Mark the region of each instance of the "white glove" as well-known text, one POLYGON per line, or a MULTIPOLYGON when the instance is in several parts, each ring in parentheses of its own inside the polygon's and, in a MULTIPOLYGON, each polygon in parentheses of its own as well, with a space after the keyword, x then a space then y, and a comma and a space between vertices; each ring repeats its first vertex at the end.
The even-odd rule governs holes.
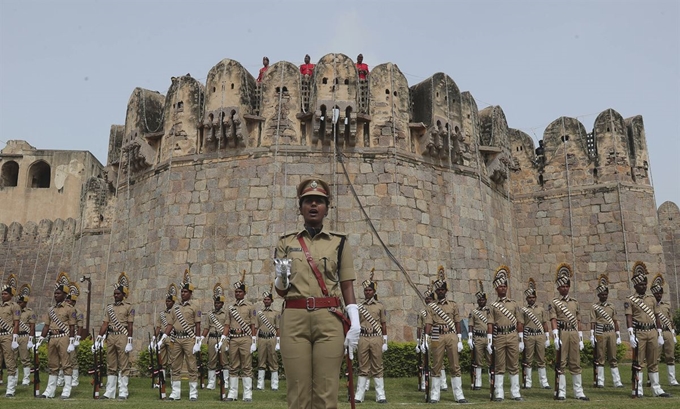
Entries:
POLYGON ((561 346, 561 342, 559 338, 559 330, 557 329, 553 329, 552 331, 553 335, 555 350, 559 350, 561 346))
POLYGON ((469 337, 467 341, 468 345, 471 350, 474 348, 474 344, 472 335, 469 335, 469 337))
POLYGON ((275 351, 280 351, 280 337, 276 337, 275 351))
POLYGON ((29 336, 28 338, 27 349, 29 350, 33 348, 34 346, 33 340, 33 336, 29 336))
POLYGON ((387 339, 388 339, 387 335, 384 335, 383 338, 382 352, 386 352, 388 349, 387 339))
POLYGON ((193 352, 194 354, 200 352, 201 348, 201 338, 200 336, 196 336, 195 339, 195 343, 192 350, 192 354, 193 352))
POLYGON ((490 354, 492 354, 493 337, 492 334, 487 334, 487 352, 490 354))
POLYGON ((673 329, 671 330, 673 337, 674 343, 677 343, 677 341, 675 329, 673 329))
MULTIPOLYGON (((221 352, 220 351, 224 342, 225 341, 229 338, 226 337, 228 336, 222 335, 219 340, 217 344, 215 345, 215 349, 217 352, 221 352)), ((227 343, 227 350, 228 348, 228 341, 227 343)))
POLYGON ((420 349, 421 339, 417 338, 416 343, 416 347, 415 349, 416 353, 421 353, 421 347, 420 349))
POLYGON ((457 333, 458 337, 457 349, 459 353, 463 350, 462 335, 463 334, 458 334, 457 333))
POLYGON ((13 334, 11 345, 11 349, 15 350, 18 349, 19 346, 18 341, 18 336, 17 334, 13 334))
POLYGON ((37 336, 39 337, 37 338, 35 347, 38 348, 44 340, 45 338, 41 336, 37 336))
POLYGON ((620 331, 616 331, 616 345, 620 345, 622 343, 621 338, 621 336, 620 331))
POLYGON ((256 336, 252 336, 252 343, 250 349, 250 353, 254 353, 257 349, 257 338, 256 336))
POLYGON ((595 340, 594 331, 592 328, 590 331, 590 341, 591 345, 595 346, 595 340))
POLYGON ((629 338, 629 340, 631 348, 636 348, 637 346, 637 339, 636 339, 634 331, 632 327, 630 327, 626 330, 628 330, 629 338))
POLYGON ((69 344, 66 351, 69 353, 73 352, 75 350, 74 341, 74 337, 69 337, 69 344))
POLYGON ((523 352, 524 348, 525 348, 524 341, 524 335, 523 333, 519 333, 519 343, 518 348, 519 346, 519 352, 523 352))
POLYGON ((423 342, 421 346, 421 350, 424 354, 429 348, 429 345, 431 340, 431 336, 426 334, 425 335, 424 339, 423 337, 423 342))
POLYGON ((93 345, 94 350, 97 350, 102 349, 104 340, 105 340, 105 336, 98 335, 95 340, 94 344, 93 345))
POLYGON ((163 333, 163 334, 156 345, 156 348, 160 350, 162 348, 164 341, 168 338, 167 334, 163 333))
POLYGON ((582 331, 578 331, 579 339, 579 349, 581 352, 584 348, 584 344, 582 331))
POLYGON ((127 343, 124 350, 125 350, 125 353, 127 353, 131 352, 133 348, 132 341, 132 337, 128 337, 127 339, 127 343))
POLYGON ((155 343, 156 337, 154 336, 152 336, 150 343, 148 346, 148 349, 150 353, 153 352, 156 347, 156 341, 155 343))
POLYGON ((282 291, 286 291, 290 287, 290 283, 289 279, 291 274, 291 269, 292 259, 280 259, 276 258, 274 259, 276 279, 275 280, 275 287, 282 291))
POLYGON ((665 342, 663 338, 662 331, 661 329, 657 329, 658 333, 658 345, 660 346, 664 345, 665 342))
POLYGON ((80 334, 75 336, 74 344, 75 346, 79 346, 81 338, 80 334))
POLYGON ((548 348, 550 345, 550 333, 548 332, 543 333, 545 334, 546 339, 545 344, 545 348, 548 348))
POLYGON ((358 310, 358 306, 355 304, 350 304, 345 306, 351 322, 350 328, 346 335, 344 345, 349 351, 349 355, 350 359, 353 359, 354 351, 357 347, 359 339, 360 333, 360 320, 358 310))

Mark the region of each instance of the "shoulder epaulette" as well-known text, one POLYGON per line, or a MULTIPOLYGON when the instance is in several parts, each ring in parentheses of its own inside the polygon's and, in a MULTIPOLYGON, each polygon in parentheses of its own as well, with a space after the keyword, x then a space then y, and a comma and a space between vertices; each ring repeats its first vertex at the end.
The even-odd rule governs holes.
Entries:
POLYGON ((348 234, 339 232, 333 231, 328 231, 328 234, 331 235, 341 237, 347 237, 347 235, 348 234))
POLYGON ((291 233, 287 233, 281 236, 280 235, 280 239, 281 239, 291 236, 296 235, 299 233, 297 232, 289 232, 291 233))

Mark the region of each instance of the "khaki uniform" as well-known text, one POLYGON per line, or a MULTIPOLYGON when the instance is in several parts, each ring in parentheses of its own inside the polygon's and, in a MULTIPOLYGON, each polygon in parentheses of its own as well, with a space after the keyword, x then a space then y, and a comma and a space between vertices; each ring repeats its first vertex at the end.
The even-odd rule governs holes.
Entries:
POLYGON ((180 379, 182 366, 186 360, 189 382, 198 382, 198 377, 197 362, 193 353, 193 348, 195 344, 195 337, 201 334, 196 334, 195 330, 197 322, 201 323, 201 313, 199 305, 191 300, 183 303, 177 303, 166 317, 169 325, 172 325, 174 333, 174 341, 170 348, 170 362, 172 366, 172 376, 173 382, 180 379), (180 314, 184 321, 186 328, 181 323, 179 318, 180 314))
POLYGON ((549 307, 550 315, 551 320, 556 319, 559 332, 559 338, 561 342, 561 361, 560 365, 563 370, 567 367, 572 375, 581 375, 580 352, 579 343, 580 341, 578 332, 579 330, 565 312, 560 306, 564 307, 579 324, 580 320, 580 310, 579 303, 574 299, 567 295, 566 297, 561 297, 553 299, 549 307))
MULTIPOLYGON (((84 316, 83 312, 76 307, 74 307, 76 314, 76 318, 75 335, 79 335, 84 323, 84 316)), ((73 370, 79 370, 78 355, 78 346, 74 346, 74 351, 69 354, 72 367, 73 370)))
MULTIPOLYGON (((161 367, 165 368, 171 365, 170 358, 170 351, 172 343, 170 342, 165 342, 162 346, 159 351, 159 360, 161 367)), ((161 333, 160 337, 168 324, 167 315, 171 314, 171 310, 167 310, 159 312, 159 318, 161 325, 161 333)), ((170 338, 174 341, 174 327, 170 334, 170 338)))
POLYGON ((519 358, 519 348, 518 325, 523 325, 523 315, 521 312, 519 304, 513 300, 506 298, 502 298, 491 304, 488 324, 493 324, 493 339, 495 371, 496 375, 504 375, 507 366, 509 375, 517 375, 519 372, 518 362, 519 358), (505 308, 514 320, 504 314, 500 309, 505 308))
POLYGON ((117 376, 119 371, 123 377, 128 377, 130 372, 130 362, 128 354, 125 351, 128 336, 127 329, 128 323, 133 323, 135 312, 133 307, 129 302, 123 301, 119 303, 109 304, 104 310, 104 322, 108 323, 106 343, 107 349, 107 375, 117 376), (113 313, 119 325, 114 324, 114 320, 109 313, 109 307, 112 308, 113 313))
POLYGON ((257 337, 258 365, 258 369, 263 370, 278 371, 279 367, 278 362, 278 357, 275 350, 277 329, 279 329, 280 314, 270 307, 262 310, 257 313, 257 324, 258 332, 257 337), (273 332, 266 324, 263 319, 263 315, 274 328, 273 332))
POLYGON ((475 359, 473 363, 476 367, 481 367, 488 365, 490 358, 487 349, 487 328, 490 312, 490 308, 486 306, 482 308, 476 307, 469 315, 469 321, 470 332, 469 336, 472 336, 475 353, 475 359))
POLYGON ((359 376, 378 378, 383 378, 383 365, 382 348, 383 342, 381 324, 386 323, 386 315, 384 305, 373 297, 371 299, 362 303, 359 312, 361 331, 357 350, 359 370, 359 376), (374 328, 361 310, 365 309, 368 314, 376 321, 378 328, 374 328))
MULTIPOLYGON (((220 357, 215 348, 221 337, 227 317, 227 313, 224 307, 217 311, 213 310, 208 315, 208 339, 207 343, 208 347, 208 361, 207 366, 208 370, 217 370, 220 363, 220 357)), ((227 365, 227 353, 223 348, 218 352, 221 356, 221 361, 223 368, 219 369, 226 369, 227 365)))
POLYGON ((594 304, 591 309, 590 318, 591 323, 595 322, 595 332, 597 361, 597 366, 604 366, 605 362, 609 362, 611 368, 617 368, 617 359, 616 354, 617 350, 615 329, 612 323, 616 318, 617 313, 614 305, 608 302, 594 304))
MULTIPOLYGON (((310 310, 293 308, 285 308, 285 302, 281 320, 281 353, 286 373, 287 383, 287 400, 289 408, 313 409, 338 408, 339 373, 344 353, 344 334, 341 319, 328 308, 310 310)), ((329 293, 329 297, 342 297, 340 282, 357 280, 353 265, 353 253, 345 235, 329 231, 325 227, 312 238, 306 230, 280 237, 275 254, 275 258, 287 258, 292 260, 290 284, 286 300, 304 299, 310 297, 323 297, 323 293, 298 241, 298 234, 303 237, 311 255, 321 274, 329 293)))
POLYGON ((655 318, 651 317, 640 308, 636 303, 642 303, 648 307, 655 315, 659 312, 658 305, 655 298, 649 294, 641 295, 637 294, 629 296, 629 300, 624 303, 625 311, 625 315, 632 315, 633 326, 638 343, 639 361, 643 367, 646 365, 649 373, 654 373, 658 372, 658 360, 660 354, 658 344, 655 318))
POLYGON ((229 364, 230 376, 235 377, 252 377, 252 355, 250 351, 252 340, 251 324, 255 324, 255 310, 252 304, 244 300, 240 300, 227 309, 225 324, 229 326, 229 364), (236 311, 241 320, 244 325, 239 322, 232 311, 236 311))
POLYGON ((550 318, 547 313, 541 306, 534 305, 521 308, 521 314, 524 324, 524 341, 525 347, 524 351, 526 362, 529 366, 535 361, 538 368, 545 368, 546 364, 545 355, 545 334, 544 327, 550 318), (531 316, 532 315, 540 322, 540 326, 536 324, 531 316))
POLYGON ((18 339, 19 347, 17 351, 17 357, 24 368, 30 367, 32 366, 32 362, 29 350, 27 348, 29 336, 34 336, 31 332, 31 325, 36 323, 37 318, 33 310, 27 307, 27 308, 21 310, 19 335, 18 339))
POLYGON ((455 326, 450 327, 444 319, 434 312, 433 305, 437 306, 452 320, 454 324, 460 322, 459 311, 456 302, 445 300, 441 300, 429 305, 426 320, 426 324, 432 325, 432 333, 437 329, 439 333, 439 339, 435 341, 433 337, 431 344, 433 364, 432 370, 435 375, 440 374, 443 367, 443 361, 444 355, 446 352, 449 360, 452 377, 460 377, 461 373, 459 359, 459 354, 457 348, 458 339, 455 326))
POLYGON ((69 343, 70 327, 76 325, 76 312, 74 307, 64 301, 51 308, 59 322, 53 320, 50 313, 48 313, 46 324, 49 328, 48 359, 48 364, 49 374, 57 376, 61 368, 64 372, 64 376, 72 376, 72 368, 67 350, 69 343))
POLYGON ((12 340, 14 332, 14 325, 15 321, 19 321, 21 314, 21 310, 18 304, 12 301, 0 303, 0 332, 0 352, 4 360, 7 370, 8 376, 13 376, 17 374, 17 368, 15 356, 15 352, 11 347, 12 340))
POLYGON ((658 304, 659 317, 663 331, 662 334, 664 341, 664 345, 662 346, 665 357, 665 363, 668 365, 675 365, 675 340, 671 331, 671 330, 675 329, 673 321, 673 315, 671 309, 670 303, 661 300, 658 304))

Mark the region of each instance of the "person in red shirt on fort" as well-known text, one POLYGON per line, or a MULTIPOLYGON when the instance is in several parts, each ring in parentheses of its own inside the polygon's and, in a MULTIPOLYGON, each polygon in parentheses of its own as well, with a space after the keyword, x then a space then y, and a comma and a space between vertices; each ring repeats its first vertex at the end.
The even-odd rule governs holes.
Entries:
POLYGON ((363 63, 363 55, 359 54, 357 58, 356 67, 358 71, 359 79, 362 80, 366 80, 368 73, 369 75, 369 70, 368 65, 363 63))
POLYGON ((267 56, 263 57, 263 67, 259 70, 259 74, 257 80, 258 83, 262 81, 264 74, 267 70, 269 65, 269 60, 267 56))
POLYGON ((300 71, 301 75, 306 76, 312 76, 314 70, 315 64, 311 64, 310 61, 310 57, 307 53, 304 58, 304 64, 300 66, 300 71))

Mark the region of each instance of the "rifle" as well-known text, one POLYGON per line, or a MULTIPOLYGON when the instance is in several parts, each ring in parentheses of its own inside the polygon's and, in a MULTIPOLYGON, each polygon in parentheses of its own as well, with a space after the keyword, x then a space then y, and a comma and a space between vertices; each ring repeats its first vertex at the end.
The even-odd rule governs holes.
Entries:
POLYGON ((418 392, 422 392, 423 389, 422 386, 423 362, 423 354, 422 349, 419 348, 418 357, 418 366, 417 366, 419 377, 418 375, 417 383, 418 381, 417 390, 418 392))
POLYGON ((222 351, 220 350, 218 351, 217 352, 218 358, 218 362, 219 368, 218 366, 219 373, 218 378, 220 386, 220 400, 225 400, 226 398, 226 380, 224 377, 224 364, 222 358, 222 351))
MULTIPOLYGON (((93 382, 92 380, 93 388, 93 399, 99 399, 99 392, 101 385, 101 373, 100 375, 101 356, 95 348, 93 354, 93 368, 88 371, 88 373, 93 375, 93 382)), ((93 329, 92 339, 94 343, 96 338, 94 330, 93 329)))
MULTIPOLYGON (((596 335, 593 336, 594 342, 592 346, 593 348, 593 387, 597 388, 598 386, 598 378, 597 369, 598 363, 597 348, 597 344, 596 335)), ((605 346, 606 348, 606 343, 605 346)))
POLYGON ((156 375, 154 361, 154 354, 155 346, 152 346, 152 342, 151 335, 152 334, 148 333, 149 345, 149 356, 150 360, 148 370, 150 371, 151 377, 151 388, 153 389, 155 386, 155 379, 156 375))
POLYGON ((477 354, 476 349, 474 343, 474 338, 472 333, 470 331, 469 336, 472 337, 473 343, 473 345, 471 349, 471 368, 470 372, 471 380, 471 389, 475 391, 476 379, 476 370, 477 366, 476 362, 477 358, 477 354))
POLYGON ((204 366, 202 360, 202 353, 200 349, 199 350, 196 354, 197 366, 197 367, 199 379, 199 384, 201 389, 204 389, 205 385, 204 368, 204 366))
POLYGON ((431 388, 430 377, 429 354, 429 346, 427 346, 427 339, 424 343, 425 347, 424 357, 423 372, 423 376, 425 380, 425 402, 428 403, 430 402, 430 394, 431 388))
POLYGON ((347 378, 348 400, 349 400, 351 409, 356 409, 355 402, 354 388, 353 379, 353 370, 352 361, 350 358, 350 352, 349 347, 347 347, 346 356, 346 362, 347 370, 346 374, 347 378))
MULTIPOLYGON (((554 391, 554 399, 557 400, 559 396, 559 377, 562 373, 561 364, 561 360, 562 346, 561 344, 558 350, 556 347, 555 364, 555 377, 554 384, 555 382, 554 391)), ((558 331, 558 336, 554 343, 556 346, 560 341, 561 331, 558 331)))
MULTIPOLYGON (((527 368, 529 367, 529 363, 527 362, 526 353, 527 348, 525 342, 525 347, 522 353, 522 383, 523 383, 522 387, 523 389, 527 389, 527 368)), ((526 336, 524 338, 526 341, 526 336)))
POLYGON ((33 348, 34 355, 33 360, 33 367, 31 371, 33 373, 34 391, 34 397, 40 397, 40 363, 38 349, 38 343, 36 342, 33 348))
POLYGON ((494 401, 495 379, 495 362, 496 358, 495 353, 495 347, 493 343, 492 342, 490 357, 489 371, 490 379, 490 401, 494 401))
POLYGON ((632 398, 639 398, 639 384, 641 381, 640 376, 640 372, 642 368, 639 362, 639 344, 637 341, 637 335, 635 331, 634 334, 636 341, 636 345, 633 349, 632 364, 632 387, 633 389, 632 398))

